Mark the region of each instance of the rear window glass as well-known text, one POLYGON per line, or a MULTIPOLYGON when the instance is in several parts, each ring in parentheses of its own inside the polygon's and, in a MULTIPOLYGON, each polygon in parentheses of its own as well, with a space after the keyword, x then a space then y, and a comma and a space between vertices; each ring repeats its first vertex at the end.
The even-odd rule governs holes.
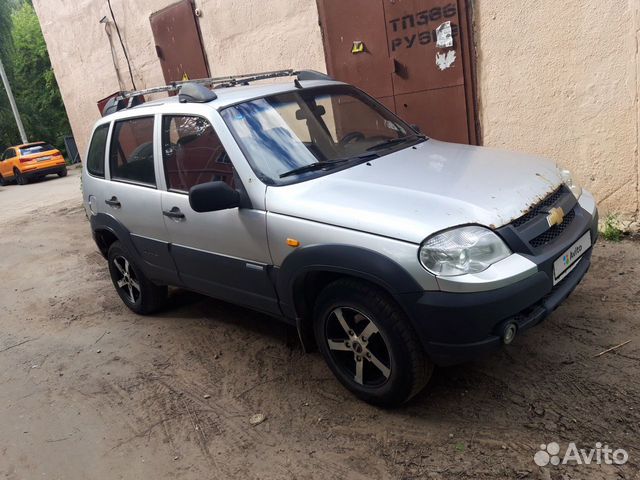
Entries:
POLYGON ((109 124, 105 124, 97 127, 92 138, 88 154, 87 163, 87 169, 89 173, 95 176, 104 177, 105 168, 104 165, 106 142, 109 126, 109 124))
POLYGON ((36 154, 53 150, 56 148, 48 144, 45 143, 43 144, 34 145, 26 147, 20 147, 20 151, 23 156, 36 154))
POLYGON ((153 137, 154 117, 143 117, 115 122, 110 149, 110 166, 112 178, 140 183, 152 186, 156 185, 155 178, 153 144, 153 137))

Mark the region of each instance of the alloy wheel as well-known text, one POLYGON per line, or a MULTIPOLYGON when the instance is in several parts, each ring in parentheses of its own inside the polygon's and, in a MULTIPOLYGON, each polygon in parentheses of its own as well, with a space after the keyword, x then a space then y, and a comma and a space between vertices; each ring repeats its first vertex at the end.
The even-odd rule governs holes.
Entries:
POLYGON ((141 296, 141 288, 129 261, 124 257, 120 255, 114 257, 113 262, 118 272, 118 278, 116 282, 117 287, 123 290, 127 298, 131 303, 135 304, 141 296))
POLYGON ((335 364, 341 369, 346 376, 350 377, 359 385, 370 387, 377 387, 385 383, 391 374, 391 358, 389 348, 383 336, 373 321, 360 311, 350 307, 338 307, 331 311, 326 322, 326 339, 330 352, 335 364))

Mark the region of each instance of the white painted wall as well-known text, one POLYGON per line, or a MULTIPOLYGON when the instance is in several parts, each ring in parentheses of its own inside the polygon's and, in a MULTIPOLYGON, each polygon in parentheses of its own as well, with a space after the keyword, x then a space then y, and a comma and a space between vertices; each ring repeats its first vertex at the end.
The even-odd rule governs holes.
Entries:
POLYGON ((534 3, 509 0, 476 0, 474 7, 475 39, 477 47, 478 101, 483 143, 487 145, 542 154, 570 167, 582 184, 595 193, 603 212, 620 212, 627 219, 638 218, 639 199, 638 194, 638 123, 639 117, 638 98, 640 91, 638 53, 640 22, 640 2, 636 0, 540 0, 534 3))

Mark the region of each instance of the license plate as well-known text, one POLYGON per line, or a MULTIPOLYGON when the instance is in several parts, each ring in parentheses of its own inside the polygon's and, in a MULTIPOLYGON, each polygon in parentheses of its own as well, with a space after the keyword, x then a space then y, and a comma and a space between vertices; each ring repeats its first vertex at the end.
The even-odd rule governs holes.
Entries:
POLYGON ((582 256, 591 246, 591 236, 590 231, 587 232, 579 239, 557 259, 555 261, 553 266, 554 278, 554 285, 560 281, 573 270, 582 256))
POLYGON ((45 157, 41 157, 37 159, 37 162, 42 162, 47 161, 51 159, 51 156, 47 156, 45 157))

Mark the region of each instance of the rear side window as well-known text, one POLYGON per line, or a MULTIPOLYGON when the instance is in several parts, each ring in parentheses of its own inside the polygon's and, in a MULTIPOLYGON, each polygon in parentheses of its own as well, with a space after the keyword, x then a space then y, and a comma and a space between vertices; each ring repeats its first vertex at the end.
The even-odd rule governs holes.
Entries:
POLYGON ((92 138, 89 149, 87 160, 87 169, 90 174, 100 177, 104 177, 105 170, 104 166, 106 143, 107 136, 108 134, 109 124, 104 124, 97 127, 92 138))
POLYGON ((110 149, 110 166, 112 178, 144 184, 150 186, 156 186, 154 166, 153 143, 153 135, 154 117, 143 117, 115 122, 110 149))
POLYGON ((194 116, 163 116, 162 133, 162 144, 163 160, 168 190, 183 192, 188 192, 192 186, 211 181, 223 181, 234 188, 234 169, 227 154, 211 124, 205 118, 194 116))
POLYGON ((14 158, 16 155, 15 151, 13 148, 9 148, 4 154, 3 156, 3 160, 6 159, 14 158))

